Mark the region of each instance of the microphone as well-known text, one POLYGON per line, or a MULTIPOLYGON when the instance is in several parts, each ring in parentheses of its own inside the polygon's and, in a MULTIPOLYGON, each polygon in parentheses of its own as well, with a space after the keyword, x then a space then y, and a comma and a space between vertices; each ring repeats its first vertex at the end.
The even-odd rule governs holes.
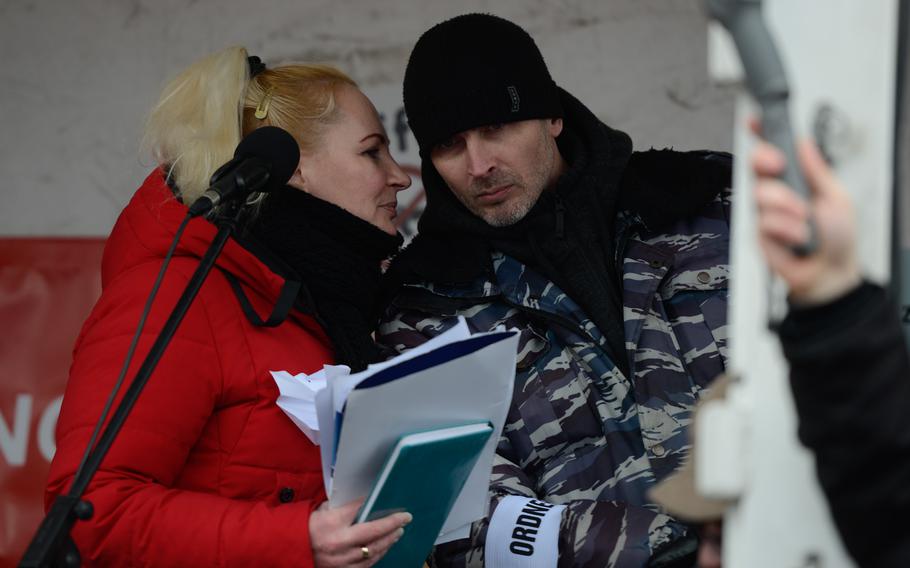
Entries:
POLYGON ((255 130, 242 139, 235 151, 233 159, 222 166, 212 175, 209 188, 189 209, 189 216, 194 217, 207 213, 221 202, 230 199, 242 199, 254 192, 270 192, 284 185, 290 178, 299 162, 299 148, 294 138, 283 129, 273 126, 265 126, 255 130))

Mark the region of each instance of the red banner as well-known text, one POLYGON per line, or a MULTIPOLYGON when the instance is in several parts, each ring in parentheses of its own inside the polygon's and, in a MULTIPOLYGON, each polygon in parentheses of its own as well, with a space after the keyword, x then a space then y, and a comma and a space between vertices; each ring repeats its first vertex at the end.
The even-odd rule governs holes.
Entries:
POLYGON ((83 322, 100 293, 100 268, 104 239, 71 239, 0 238, 0 325, 3 329, 0 344, 0 497, 0 566, 11 566, 16 564, 43 516, 43 491, 55 445, 54 431, 71 360, 72 347, 83 322))

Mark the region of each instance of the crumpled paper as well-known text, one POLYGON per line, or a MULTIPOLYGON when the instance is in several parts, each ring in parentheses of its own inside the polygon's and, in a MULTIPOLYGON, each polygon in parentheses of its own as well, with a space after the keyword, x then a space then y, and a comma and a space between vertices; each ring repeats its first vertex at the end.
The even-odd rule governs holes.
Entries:
POLYGON ((286 371, 270 371, 280 393, 276 403, 294 423, 314 444, 319 445, 319 428, 316 409, 316 394, 326 387, 328 381, 337 377, 350 374, 350 368, 344 365, 325 365, 322 369, 312 374, 300 373, 294 376, 286 371))

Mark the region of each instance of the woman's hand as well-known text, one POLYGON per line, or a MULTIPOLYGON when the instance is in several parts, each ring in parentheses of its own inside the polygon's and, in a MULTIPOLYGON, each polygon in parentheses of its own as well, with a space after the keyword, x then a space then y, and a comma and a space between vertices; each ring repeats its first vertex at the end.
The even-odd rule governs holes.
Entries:
POLYGON ((791 302, 804 305, 814 305, 833 301, 858 285, 861 279, 856 249, 856 226, 853 207, 848 196, 813 144, 804 141, 799 148, 799 156, 802 168, 811 191, 811 204, 804 201, 776 177, 784 168, 785 156, 771 145, 763 142, 756 147, 752 157, 752 166, 757 178, 755 193, 759 211, 758 223, 760 244, 772 270, 783 278, 789 286, 791 302), (813 254, 802 257, 793 254, 790 247, 806 242, 808 238, 808 220, 811 216, 815 221, 819 247, 813 254))
POLYGON ((368 567, 376 563, 403 534, 405 525, 411 522, 412 516, 408 513, 397 513, 369 522, 351 525, 363 501, 359 500, 334 509, 329 509, 326 501, 309 518, 310 541, 313 553, 314 563, 317 568, 332 568, 345 566, 368 567))

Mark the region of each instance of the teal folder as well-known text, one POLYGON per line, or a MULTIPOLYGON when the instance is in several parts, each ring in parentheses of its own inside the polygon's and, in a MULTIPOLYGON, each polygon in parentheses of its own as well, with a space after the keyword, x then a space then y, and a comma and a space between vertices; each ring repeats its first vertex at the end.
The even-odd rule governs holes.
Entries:
POLYGON ((402 436, 390 452, 357 518, 357 522, 373 520, 395 512, 406 511, 413 515, 413 520, 405 529, 402 537, 375 566, 383 568, 420 568, 428 556, 441 529, 493 429, 489 423, 484 422, 419 432, 402 436))

